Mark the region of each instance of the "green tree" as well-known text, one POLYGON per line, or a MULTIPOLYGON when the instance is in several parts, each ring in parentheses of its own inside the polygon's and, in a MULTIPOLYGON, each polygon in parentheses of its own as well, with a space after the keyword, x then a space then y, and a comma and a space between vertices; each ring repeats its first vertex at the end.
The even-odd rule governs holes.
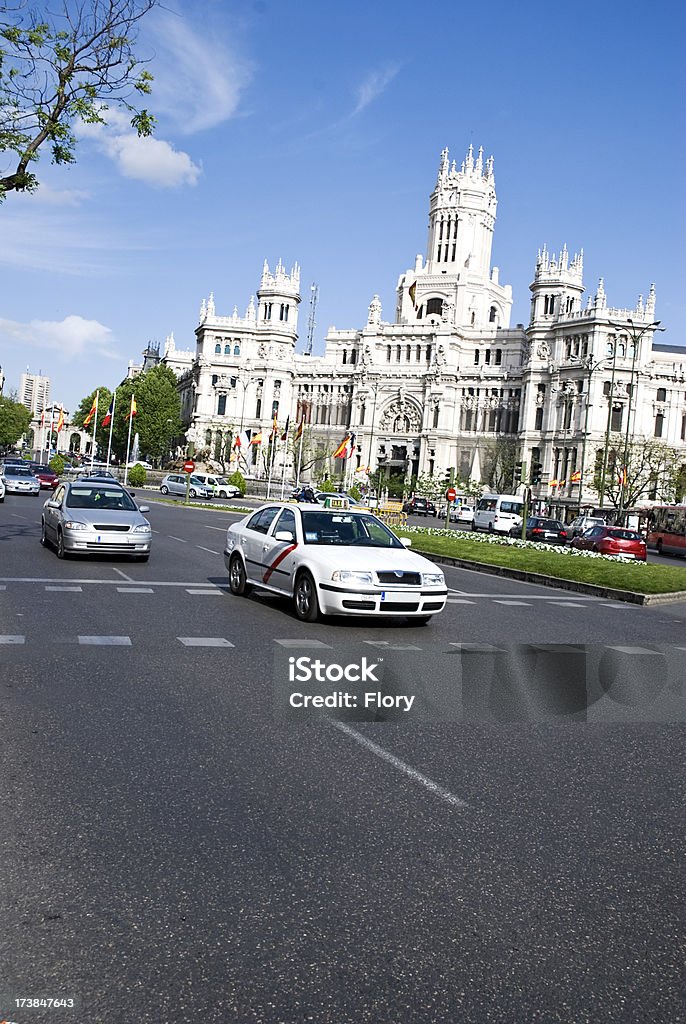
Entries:
MULTIPOLYGON (((681 465, 678 451, 664 443, 649 437, 634 437, 626 446, 626 438, 619 434, 611 434, 608 443, 604 488, 604 503, 616 508, 628 509, 645 499, 661 502, 675 502, 679 490, 681 465), (626 477, 622 470, 626 465, 626 477), (624 490, 622 501, 622 486, 624 490)), ((596 449, 593 485, 599 494, 601 489, 605 446, 596 449)))
POLYGON ((489 486, 497 493, 508 493, 512 492, 515 463, 519 443, 513 438, 500 437, 484 442, 481 448, 482 454, 482 477, 489 486))
POLYGON ((180 401, 176 385, 177 380, 173 371, 162 363, 134 378, 125 379, 116 391, 117 396, 113 432, 113 449, 121 461, 126 457, 131 400, 135 396, 136 410, 132 426, 132 437, 139 433, 139 449, 143 457, 156 462, 168 452, 170 439, 182 433, 180 417, 180 401))
POLYGON ((65 461, 61 455, 57 454, 50 459, 49 466, 59 477, 64 473, 65 461))
POLYGON ((128 481, 132 486, 141 487, 145 485, 147 478, 147 474, 145 468, 137 463, 128 471, 128 481))
POLYGON ((238 487, 242 496, 246 494, 247 487, 245 479, 242 473, 238 470, 235 470, 228 478, 228 482, 236 487, 238 487))
POLYGON ((131 100, 150 93, 152 77, 134 53, 140 19, 156 6, 159 0, 63 0, 55 12, 37 0, 26 0, 11 7, 0 5, 0 152, 12 153, 13 170, 0 178, 0 199, 9 191, 34 191, 39 183, 31 169, 44 145, 50 149, 53 164, 75 163, 76 123, 106 124, 108 105, 127 111, 131 125, 141 137, 152 134, 155 118, 145 109, 139 109, 131 100))
POLYGON ((0 449, 6 449, 12 447, 28 431, 31 420, 31 412, 21 403, 10 397, 0 397, 0 449))

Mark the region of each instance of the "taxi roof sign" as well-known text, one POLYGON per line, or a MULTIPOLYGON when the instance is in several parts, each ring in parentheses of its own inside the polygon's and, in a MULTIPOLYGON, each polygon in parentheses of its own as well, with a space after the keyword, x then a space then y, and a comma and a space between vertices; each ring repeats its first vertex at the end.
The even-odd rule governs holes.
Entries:
POLYGON ((347 510, 349 507, 349 499, 338 496, 324 498, 324 508, 327 509, 347 510))

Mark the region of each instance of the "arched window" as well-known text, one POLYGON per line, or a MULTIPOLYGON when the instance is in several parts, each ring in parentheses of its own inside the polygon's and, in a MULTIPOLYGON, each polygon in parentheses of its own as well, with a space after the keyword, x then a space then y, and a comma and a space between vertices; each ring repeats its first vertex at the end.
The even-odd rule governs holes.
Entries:
POLYGON ((343 348, 342 353, 342 363, 345 364, 347 363, 347 350, 343 348))
POLYGON ((495 306, 491 306, 489 313, 489 323, 496 323, 497 311, 495 306))
POLYGON ((475 313, 473 310, 471 313, 470 321, 470 325, 473 326, 475 325, 475 313))
POLYGON ((272 315, 272 302, 266 302, 264 308, 264 320, 270 320, 272 315))
POLYGON ((228 342, 224 347, 224 355, 226 356, 230 356, 231 352, 231 346, 228 342))
POLYGON ((614 340, 608 339, 606 348, 606 352, 607 356, 613 356, 615 352, 614 340))
POLYGON ((475 348, 474 355, 474 365, 479 365, 479 350, 475 348))
POLYGON ((440 410, 438 405, 434 407, 433 420, 433 427, 434 429, 438 427, 439 418, 439 414, 440 410))
POLYGON ((355 364, 357 360, 357 352, 355 349, 351 350, 351 354, 350 363, 355 364))
POLYGON ((655 422, 654 437, 662 437, 663 431, 664 417, 662 413, 658 413, 655 418, 655 422))
POLYGON ((221 345, 218 341, 215 345, 215 354, 220 355, 221 353, 221 345))
POLYGON ((386 355, 388 364, 389 363, 391 362, 391 356, 392 354, 390 345, 387 345, 386 350, 386 355))
POLYGON ((217 413, 218 415, 222 416, 226 414, 226 396, 227 395, 223 394, 218 396, 217 413))
POLYGON ((497 365, 501 365, 502 363, 502 349, 499 348, 495 350, 495 364, 497 365))
POLYGON ((666 402, 666 388, 657 388, 657 402, 666 402))
POLYGON ((212 386, 216 386, 218 380, 218 376, 219 375, 213 374, 211 380, 212 386))
POLYGON ((233 355, 236 357, 240 357, 241 353, 241 349, 239 343, 235 343, 233 351, 233 355))
POLYGON ((618 348, 618 353, 620 357, 620 358, 624 358, 626 355, 626 347, 625 342, 621 341, 618 348))
POLYGON ((440 298, 432 298, 427 300, 426 311, 427 316, 432 314, 441 316, 443 309, 443 300, 440 298))
POLYGON ((210 447, 212 442, 212 432, 208 429, 205 433, 205 443, 207 447, 210 447))

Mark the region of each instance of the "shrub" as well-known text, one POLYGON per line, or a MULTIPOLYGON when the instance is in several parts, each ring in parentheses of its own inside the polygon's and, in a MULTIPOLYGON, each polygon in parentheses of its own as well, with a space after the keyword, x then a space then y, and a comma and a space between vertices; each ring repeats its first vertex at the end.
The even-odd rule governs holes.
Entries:
POLYGON ((53 456, 49 463, 50 468, 59 476, 60 476, 64 473, 65 461, 61 455, 57 454, 53 456))
POLYGON ((237 470, 228 477, 228 482, 234 486, 238 487, 241 493, 241 497, 245 495, 247 488, 246 482, 244 477, 240 471, 237 470))
POLYGON ((331 493, 336 491, 337 489, 333 482, 329 479, 326 479, 319 484, 319 490, 326 493, 331 493))
POLYGON ((128 482, 133 486, 141 487, 145 485, 147 478, 146 470, 138 462, 129 470, 128 477, 128 482))

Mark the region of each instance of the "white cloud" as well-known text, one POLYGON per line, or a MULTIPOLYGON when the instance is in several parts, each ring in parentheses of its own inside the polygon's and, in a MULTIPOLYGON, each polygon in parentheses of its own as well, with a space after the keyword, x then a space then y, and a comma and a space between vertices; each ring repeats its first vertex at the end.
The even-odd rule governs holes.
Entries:
POLYGON ((358 87, 356 91, 357 100, 355 108, 349 116, 353 117, 360 113, 383 93, 386 88, 395 77, 400 69, 400 65, 389 65, 370 73, 358 87))
POLYGON ((33 320, 27 323, 23 323, 0 318, 0 339, 10 346, 20 346, 28 358, 32 350, 50 350, 59 352, 65 361, 70 361, 86 355, 90 358, 100 356, 112 359, 121 359, 120 353, 115 350, 115 340, 111 329, 95 320, 89 320, 77 315, 69 315, 61 321, 33 320))
POLYGON ((108 124, 81 124, 78 129, 78 136, 91 139, 103 153, 115 162, 121 174, 127 177, 160 187, 169 188, 196 184, 201 173, 201 167, 193 162, 187 153, 175 150, 171 143, 155 137, 139 137, 131 127, 128 119, 124 113, 116 109, 110 109, 104 112, 108 124))
POLYGON ((195 33, 184 18, 169 11, 159 11, 154 22, 156 56, 151 63, 151 72, 154 77, 150 107, 158 114, 165 114, 180 132, 190 134, 213 127, 236 115, 241 93, 252 77, 252 67, 246 59, 237 57, 227 42, 218 38, 215 32, 195 33))

